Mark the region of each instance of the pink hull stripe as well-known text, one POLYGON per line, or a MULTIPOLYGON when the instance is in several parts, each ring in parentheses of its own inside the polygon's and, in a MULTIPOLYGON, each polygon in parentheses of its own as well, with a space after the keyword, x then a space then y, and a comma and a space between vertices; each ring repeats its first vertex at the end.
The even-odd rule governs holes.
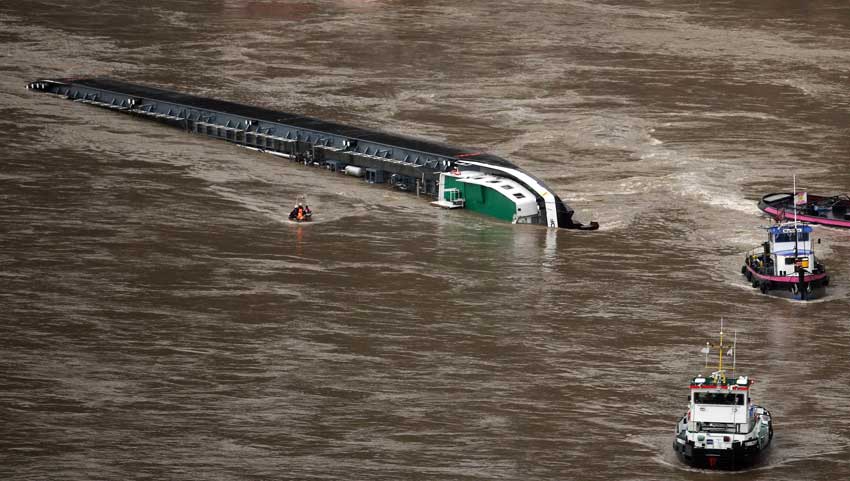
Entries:
MULTIPOLYGON (((850 227, 850 221, 844 221, 803 215, 797 214, 797 220, 803 222, 807 222, 844 227, 850 227)), ((794 218, 793 213, 784 212, 772 207, 766 207, 764 211, 776 217, 781 217, 779 218, 791 220, 794 218)))
MULTIPOLYGON (((755 271, 748 265, 745 267, 756 277, 760 280, 769 280, 774 282, 793 283, 799 282, 799 278, 795 275, 789 276, 770 276, 761 274, 755 271)), ((827 273, 820 273, 822 274, 806 275, 804 277, 804 282, 810 282, 822 279, 826 277, 827 273)))

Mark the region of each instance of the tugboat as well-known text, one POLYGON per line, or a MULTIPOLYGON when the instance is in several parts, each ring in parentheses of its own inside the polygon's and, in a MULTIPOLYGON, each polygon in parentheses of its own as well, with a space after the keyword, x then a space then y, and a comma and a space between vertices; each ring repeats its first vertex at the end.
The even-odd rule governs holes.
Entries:
MULTIPOLYGON (((750 388, 755 382, 746 376, 734 377, 734 344, 730 350, 733 356, 732 377, 728 378, 723 367, 724 349, 731 347, 723 344, 723 335, 721 322, 718 368, 709 376, 698 375, 690 382, 689 409, 677 424, 673 448, 682 461, 696 468, 719 469, 740 469, 753 465, 770 445, 773 435, 772 419, 768 410, 752 403, 750 388)), ((701 351, 706 354, 706 366, 711 345, 707 344, 701 351)))
POLYGON ((792 193, 774 193, 763 196, 758 205, 759 208, 779 221, 792 219, 796 216, 799 221, 841 228, 850 228, 850 198, 847 194, 842 195, 826 196, 808 194, 804 192, 798 192, 796 195, 792 193))
POLYGON ((830 280, 824 265, 816 261, 811 236, 813 230, 812 226, 794 223, 782 223, 768 228, 768 241, 748 252, 740 271, 752 285, 763 293, 796 300, 813 300, 823 296, 830 280))
POLYGON ((305 196, 298 196, 294 209, 290 212, 289 216, 289 220, 295 222, 308 222, 312 220, 312 212, 305 200, 305 196))

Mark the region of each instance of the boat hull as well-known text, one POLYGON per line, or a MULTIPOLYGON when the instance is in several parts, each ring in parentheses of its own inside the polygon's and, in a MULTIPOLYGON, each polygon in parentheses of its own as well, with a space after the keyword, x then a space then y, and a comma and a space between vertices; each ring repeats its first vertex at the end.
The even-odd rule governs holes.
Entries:
POLYGON ((826 295, 826 288, 829 284, 830 278, 826 272, 804 275, 801 280, 799 276, 777 276, 767 275, 758 271, 748 258, 742 268, 742 273, 754 288, 760 289, 763 294, 789 299, 804 301, 820 299, 826 295))
POLYGON ((745 446, 738 444, 731 449, 713 449, 699 448, 688 442, 682 443, 678 437, 674 442, 674 449, 682 462, 696 468, 705 469, 734 470, 747 468, 757 464, 768 447, 770 442, 765 446, 760 448, 757 444, 753 446, 745 446))
POLYGON ((797 221, 841 228, 850 228, 850 214, 844 201, 837 203, 842 207, 825 210, 814 209, 814 205, 830 199, 829 197, 809 194, 807 204, 795 207, 793 200, 794 196, 790 193, 774 193, 763 196, 757 207, 779 221, 788 220, 795 220, 795 211, 797 221))
POLYGON ((458 168, 509 178, 528 188, 535 201, 543 208, 539 216, 530 216, 531 223, 556 228, 596 230, 599 224, 586 225, 573 220, 574 211, 541 180, 506 159, 487 153, 394 134, 321 120, 292 113, 269 110, 264 108, 103 78, 75 79, 40 79, 27 84, 27 89, 59 95, 69 100, 141 117, 176 127, 189 132, 225 141, 246 148, 337 172, 344 172, 376 184, 386 183, 419 195, 436 196, 439 176, 458 168))

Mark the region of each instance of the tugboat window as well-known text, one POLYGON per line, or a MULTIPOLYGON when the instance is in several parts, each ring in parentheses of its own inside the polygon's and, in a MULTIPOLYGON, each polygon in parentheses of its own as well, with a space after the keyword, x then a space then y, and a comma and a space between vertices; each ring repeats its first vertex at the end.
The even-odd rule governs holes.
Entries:
POLYGON ((695 403, 700 404, 727 405, 744 405, 744 398, 743 394, 733 393, 694 393, 694 399, 695 403))
MULTIPOLYGON (((795 242, 795 236, 793 232, 780 232, 775 235, 775 242, 795 242)), ((797 241, 801 242, 805 242, 809 240, 809 233, 804 232, 800 232, 797 237, 797 241)))

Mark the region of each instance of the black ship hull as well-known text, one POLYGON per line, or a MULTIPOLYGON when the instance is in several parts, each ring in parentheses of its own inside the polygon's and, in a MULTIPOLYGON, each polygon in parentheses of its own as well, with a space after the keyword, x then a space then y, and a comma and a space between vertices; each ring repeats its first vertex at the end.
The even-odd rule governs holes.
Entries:
POLYGON ((388 183, 402 190, 433 197, 437 195, 440 176, 457 168, 462 168, 510 178, 528 187, 535 195, 541 214, 537 223, 551 227, 588 230, 596 230, 599 224, 593 222, 587 225, 572 220, 574 211, 540 180, 503 158, 490 154, 409 137, 330 122, 295 114, 108 79, 58 79, 54 80, 37 80, 28 84, 27 89, 55 94, 70 100, 141 117, 174 126, 189 132, 227 141, 244 147, 285 157, 298 162, 342 173, 349 166, 362 170, 364 179, 370 183, 388 183))
POLYGON ((744 446, 740 443, 731 449, 714 449, 698 448, 689 443, 681 443, 677 438, 673 447, 681 461, 695 468, 702 469, 735 470, 744 469, 758 464, 762 460, 763 455, 769 444, 761 448, 756 444, 752 446, 744 446))
POLYGON ((759 266, 770 265, 765 262, 763 255, 755 258, 747 257, 741 271, 745 278, 751 283, 752 287, 759 289, 764 294, 793 300, 806 301, 821 299, 826 295, 826 288, 830 282, 830 278, 823 266, 817 265, 815 273, 802 273, 802 275, 777 276, 764 272, 759 266))

